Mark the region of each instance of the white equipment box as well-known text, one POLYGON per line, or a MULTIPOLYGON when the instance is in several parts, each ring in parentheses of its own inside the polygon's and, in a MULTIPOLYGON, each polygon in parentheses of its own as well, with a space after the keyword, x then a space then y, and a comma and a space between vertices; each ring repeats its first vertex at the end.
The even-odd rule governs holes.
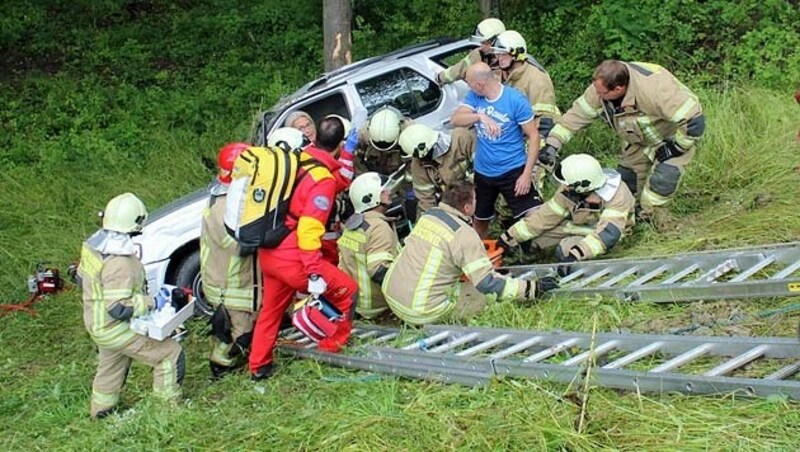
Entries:
POLYGON ((167 320, 156 323, 155 319, 150 315, 144 318, 136 318, 131 320, 131 327, 136 333, 147 336, 158 341, 162 341, 171 336, 175 329, 194 315, 195 298, 191 296, 189 302, 179 311, 167 320))

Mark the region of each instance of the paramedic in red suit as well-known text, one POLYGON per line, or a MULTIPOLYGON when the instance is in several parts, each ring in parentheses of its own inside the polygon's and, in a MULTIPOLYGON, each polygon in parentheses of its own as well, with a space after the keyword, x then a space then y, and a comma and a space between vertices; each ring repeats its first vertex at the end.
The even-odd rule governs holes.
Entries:
POLYGON ((344 185, 336 179, 340 166, 334 156, 344 136, 341 122, 332 118, 327 118, 319 123, 316 145, 307 147, 301 154, 301 162, 308 159, 315 159, 320 165, 308 169, 300 168, 298 175, 298 182, 290 201, 286 224, 293 231, 274 249, 261 248, 258 252, 263 275, 264 301, 255 325, 249 365, 254 380, 266 379, 274 372, 273 353, 282 317, 298 291, 313 294, 322 294, 345 315, 345 320, 339 323, 336 333, 319 342, 319 350, 337 352, 346 344, 350 334, 352 313, 357 287, 356 282, 330 262, 322 258, 321 243, 328 217, 335 206, 335 197, 344 185))

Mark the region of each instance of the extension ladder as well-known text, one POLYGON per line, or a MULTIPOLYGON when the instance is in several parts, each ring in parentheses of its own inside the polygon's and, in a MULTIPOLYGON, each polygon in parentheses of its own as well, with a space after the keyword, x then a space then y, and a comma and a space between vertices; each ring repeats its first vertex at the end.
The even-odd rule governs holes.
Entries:
MULTIPOLYGON (((800 296, 800 241, 783 244, 692 253, 663 257, 599 260, 570 264, 571 272, 561 279, 561 288, 551 293, 568 293, 570 297, 612 296, 625 301, 670 302, 700 300, 792 296, 800 296)), ((559 263, 505 267, 509 274, 525 279, 554 275, 559 263)))
POLYGON ((561 332, 542 332, 508 329, 473 328, 456 326, 427 326, 419 330, 357 324, 352 334, 349 346, 341 355, 318 351, 315 344, 293 329, 283 331, 280 349, 285 353, 338 366, 405 377, 471 385, 483 385, 493 378, 503 376, 580 383, 588 375, 590 384, 607 387, 645 392, 678 392, 689 394, 735 393, 749 397, 781 395, 800 401, 800 381, 794 378, 800 371, 800 342, 793 338, 714 337, 623 334, 596 334, 561 332))

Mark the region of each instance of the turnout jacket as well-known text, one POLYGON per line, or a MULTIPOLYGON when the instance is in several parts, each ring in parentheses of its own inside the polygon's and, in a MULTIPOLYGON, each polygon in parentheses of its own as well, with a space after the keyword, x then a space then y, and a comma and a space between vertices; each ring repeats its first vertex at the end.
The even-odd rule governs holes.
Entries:
MULTIPOLYGON (((460 278, 463 273, 482 294, 496 294, 500 300, 509 300, 526 297, 526 288, 532 292, 528 282, 504 276, 494 272, 481 240, 464 215, 449 205, 440 202, 439 207, 430 209, 421 217, 405 241, 405 246, 390 268, 382 284, 383 292, 392 311, 404 321, 416 324, 431 323, 453 310, 460 291, 460 278)), ((528 293, 530 299, 533 293, 528 293)))
POLYGON ((237 242, 226 231, 223 220, 226 207, 226 186, 219 184, 211 187, 219 194, 211 193, 209 204, 203 214, 200 242, 201 268, 204 295, 214 305, 224 304, 227 309, 250 312, 257 312, 261 303, 261 273, 258 267, 257 252, 241 257, 241 249, 237 242))
POLYGON ((390 265, 394 260, 401 248, 394 226, 394 219, 372 209, 363 214, 354 214, 345 223, 345 229, 338 241, 340 261, 340 267, 357 282, 359 290, 356 312, 366 318, 371 318, 380 314, 388 308, 380 287, 390 265))
POLYGON ((543 67, 530 58, 515 67, 506 76, 504 82, 520 91, 527 96, 536 115, 540 120, 539 130, 542 138, 546 137, 555 124, 555 120, 560 117, 560 112, 557 106, 554 86, 549 75, 543 67))
POLYGON ((127 251, 115 250, 114 254, 106 253, 108 236, 116 234, 104 230, 100 230, 83 243, 78 271, 81 280, 85 327, 96 344, 101 347, 116 349, 123 348, 136 338, 136 333, 130 329, 129 322, 132 317, 144 315, 152 306, 152 301, 146 296, 144 268, 139 259, 134 253, 131 245, 127 251))
POLYGON ((568 190, 563 184, 554 196, 539 208, 535 209, 511 227, 508 232, 516 241, 523 242, 534 239, 552 229, 559 227, 567 234, 585 236, 577 245, 581 250, 583 259, 589 259, 605 253, 615 245, 633 225, 635 199, 626 184, 622 183, 620 175, 615 170, 605 169, 607 180, 603 187, 593 192, 597 197, 583 198, 568 190), (591 203, 592 198, 600 202, 591 203))
POLYGON ((440 156, 421 159, 417 157, 412 158, 411 165, 412 186, 422 212, 436 206, 442 193, 446 187, 457 181, 466 179, 467 171, 471 169, 473 160, 476 140, 475 130, 461 127, 453 129, 449 150, 440 156))
POLYGON ((650 63, 632 62, 626 63, 630 76, 626 94, 618 107, 610 101, 605 101, 600 98, 593 85, 590 85, 563 116, 547 137, 546 143, 558 148, 571 139, 574 134, 588 125, 595 119, 600 118, 614 130, 626 143, 643 147, 649 159, 654 160, 654 151, 666 140, 671 140, 685 151, 693 149, 703 133, 705 125, 700 103, 696 95, 663 67, 650 63))

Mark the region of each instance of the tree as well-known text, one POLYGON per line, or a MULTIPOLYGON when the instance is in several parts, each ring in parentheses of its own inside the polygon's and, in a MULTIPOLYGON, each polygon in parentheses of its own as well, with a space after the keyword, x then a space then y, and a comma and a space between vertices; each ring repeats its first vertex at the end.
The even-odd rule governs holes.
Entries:
POLYGON ((331 71, 348 64, 353 60, 351 54, 352 44, 351 26, 352 20, 352 12, 350 0, 323 0, 323 7, 324 47, 324 69, 326 72, 331 71))
POLYGON ((484 19, 489 17, 500 18, 500 0, 478 0, 480 11, 481 9, 481 14, 484 19))

